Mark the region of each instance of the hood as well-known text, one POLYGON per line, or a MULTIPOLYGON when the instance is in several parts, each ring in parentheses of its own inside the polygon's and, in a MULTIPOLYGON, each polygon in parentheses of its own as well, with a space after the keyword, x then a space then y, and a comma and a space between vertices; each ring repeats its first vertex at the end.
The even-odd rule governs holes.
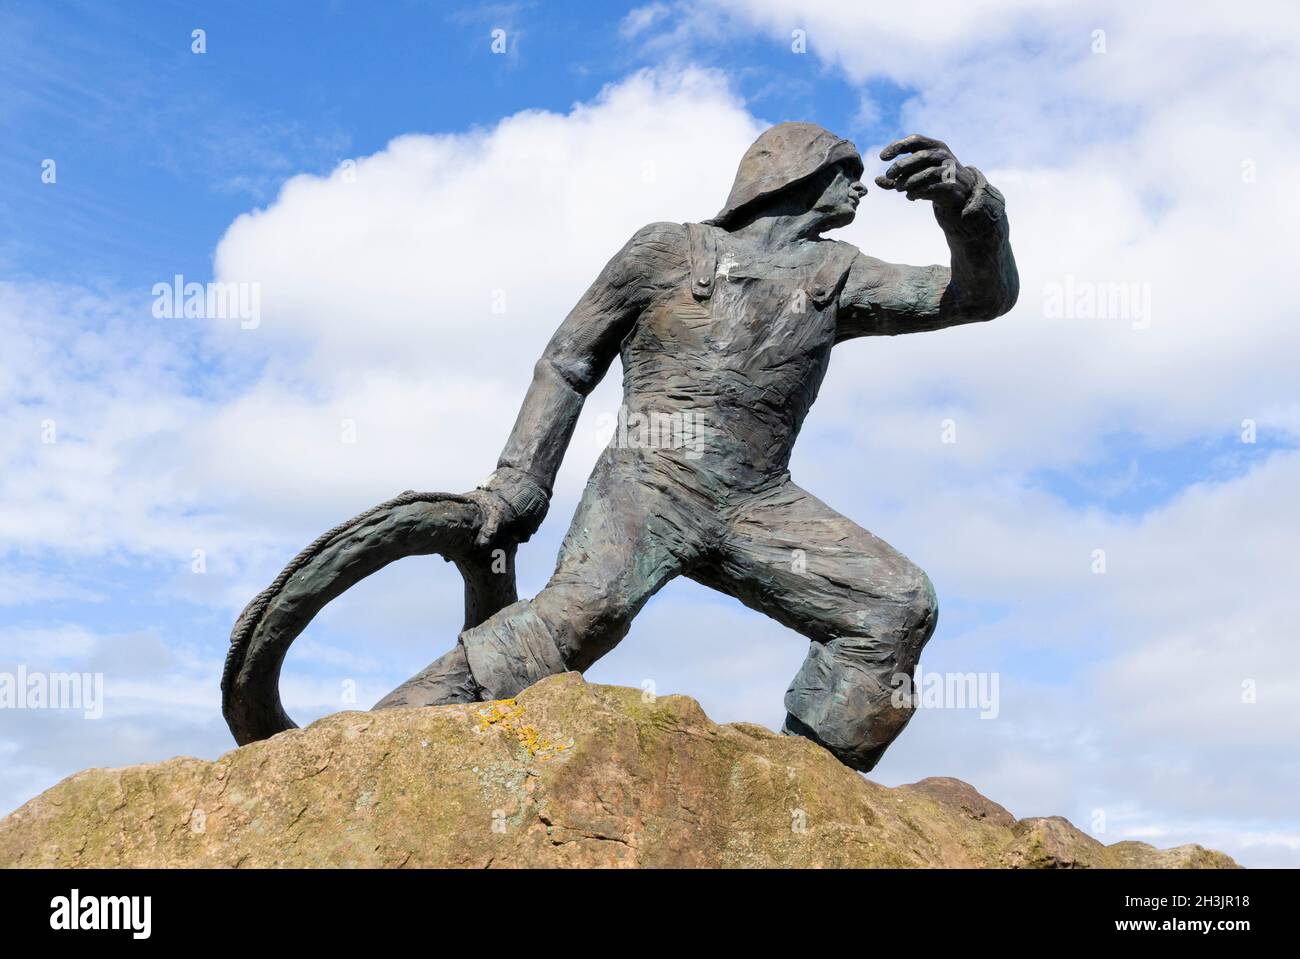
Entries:
POLYGON ((865 168, 860 155, 852 143, 815 124, 800 122, 786 122, 774 126, 763 132, 744 154, 729 196, 723 209, 706 223, 726 228, 743 209, 813 175, 831 164, 848 161, 859 178, 865 168))

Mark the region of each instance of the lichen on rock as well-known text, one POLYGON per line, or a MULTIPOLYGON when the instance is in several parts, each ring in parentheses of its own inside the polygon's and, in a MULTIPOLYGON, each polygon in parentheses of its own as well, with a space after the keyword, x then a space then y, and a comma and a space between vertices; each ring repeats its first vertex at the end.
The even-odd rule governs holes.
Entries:
POLYGON ((547 678, 509 701, 337 714, 206 761, 184 757, 152 765, 81 771, 35 798, 0 822, 0 867, 268 866, 933 867, 1232 867, 1230 857, 1193 845, 1163 851, 1135 841, 1105 846, 1058 817, 1019 820, 963 782, 939 777, 896 788, 882 787, 847 768, 814 743, 746 723, 715 725, 694 700, 683 696, 647 697, 638 689, 588 684, 575 672, 547 678))

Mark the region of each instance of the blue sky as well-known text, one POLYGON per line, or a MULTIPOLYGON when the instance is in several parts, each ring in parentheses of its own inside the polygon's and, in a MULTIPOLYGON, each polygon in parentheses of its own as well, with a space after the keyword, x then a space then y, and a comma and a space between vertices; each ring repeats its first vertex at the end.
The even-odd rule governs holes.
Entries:
MULTIPOLYGON (((1300 409, 1292 372, 1294 275, 1274 265, 1297 241, 1295 108, 1296 12, 1282 3, 1230 18, 1205 3, 1181 22, 1107 1, 1085 11, 1001 0, 980 18, 960 3, 936 2, 907 22, 855 4, 706 0, 641 4, 6 4, 0 14, 0 214, 11 227, 0 242, 0 408, 7 426, 0 444, 0 668, 103 670, 107 714, 94 722, 61 712, 0 712, 0 809, 10 809, 77 768, 215 754, 231 745, 218 711, 217 676, 234 615, 295 551, 326 527, 404 488, 469 489, 493 465, 540 347, 607 257, 644 221, 702 219, 720 207, 743 147, 770 121, 811 119, 856 140, 874 174, 879 146, 914 130, 942 137, 1006 193, 1023 290, 1015 312, 991 325, 842 346, 792 463, 796 479, 928 569, 943 609, 925 669, 998 672, 1003 706, 996 721, 949 709, 919 715, 874 775, 885 783, 956 774, 1021 815, 1065 813, 1083 827, 1103 808, 1112 825, 1103 838, 1215 844, 1249 864, 1300 863, 1294 743, 1300 689, 1293 554, 1300 409), (262 326, 153 317, 151 288, 174 277, 255 280, 263 292, 262 326), (1150 293, 1150 316, 1057 316, 1046 304, 1066 285, 1137 284, 1150 293), (340 420, 358 423, 358 443, 339 444, 340 420), (195 28, 206 30, 206 53, 190 51, 195 28), (500 317, 487 307, 499 291, 511 305, 500 317), (505 30, 506 53, 492 53, 492 30, 505 30), (959 441, 939 442, 950 418, 959 441)), ((653 600, 624 644, 590 672, 593 679, 696 695, 715 719, 780 723, 780 697, 805 650, 787 631, 693 584, 675 583, 653 600)), ((403 561, 333 603, 296 646, 286 669, 286 703, 299 721, 373 701, 451 644, 460 586, 437 559, 403 561)), ((590 400, 543 531, 521 552, 521 591, 541 587, 618 397, 615 372, 590 400)), ((873 189, 845 238, 885 260, 937 263, 948 253, 927 209, 873 189)))
MULTIPOLYGON (((486 5, 408 2, 191 5, 129 3, 6 4, 5 66, 7 142, 2 210, 25 228, 6 264, 12 275, 91 283, 141 284, 172 268, 197 277, 209 272, 213 244, 236 215, 272 199, 282 182, 297 172, 326 173, 345 158, 373 154, 403 132, 470 129, 522 110, 564 110, 653 59, 617 37, 626 8, 618 4, 559 2, 486 5), (60 202, 32 186, 23 172, 50 155, 57 158, 61 175, 60 202), (508 54, 491 53, 490 31, 507 29, 508 54), (191 52, 191 31, 207 30, 207 51, 200 57, 191 52)), ((832 75, 813 80, 760 38, 739 37, 715 51, 749 101, 766 116, 804 118, 848 131, 857 110, 857 93, 832 75)))

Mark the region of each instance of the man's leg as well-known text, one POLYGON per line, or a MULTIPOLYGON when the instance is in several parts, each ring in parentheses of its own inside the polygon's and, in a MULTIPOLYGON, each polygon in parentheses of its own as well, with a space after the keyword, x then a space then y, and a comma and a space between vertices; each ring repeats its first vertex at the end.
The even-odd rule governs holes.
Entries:
POLYGON ((781 487, 755 497, 731 520, 722 566, 695 578, 730 594, 813 640, 808 656, 784 697, 788 713, 783 732, 805 736, 823 745, 847 765, 863 771, 871 769, 911 717, 912 708, 891 702, 901 674, 912 675, 921 651, 935 628, 937 601, 927 575, 900 553, 789 481, 781 487))
POLYGON ((545 676, 568 670, 584 670, 624 638, 633 619, 651 595, 698 557, 707 518, 681 496, 645 480, 628 453, 614 451, 603 456, 590 480, 562 546, 553 577, 536 597, 507 606, 483 623, 462 633, 457 647, 375 705, 379 708, 509 698, 545 676))

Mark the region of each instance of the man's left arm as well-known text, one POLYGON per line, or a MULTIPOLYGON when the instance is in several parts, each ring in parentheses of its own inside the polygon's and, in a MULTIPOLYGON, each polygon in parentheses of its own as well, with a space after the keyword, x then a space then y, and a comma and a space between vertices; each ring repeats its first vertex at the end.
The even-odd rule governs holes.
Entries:
POLYGON ((890 335, 935 330, 956 325, 989 320, 1008 312, 1017 300, 1019 284, 1002 194, 975 168, 961 165, 943 142, 914 135, 890 145, 880 154, 883 160, 899 158, 876 182, 880 187, 933 203, 935 217, 945 234, 951 254, 950 267, 894 265, 859 253, 840 295, 838 340, 870 335, 890 335))

